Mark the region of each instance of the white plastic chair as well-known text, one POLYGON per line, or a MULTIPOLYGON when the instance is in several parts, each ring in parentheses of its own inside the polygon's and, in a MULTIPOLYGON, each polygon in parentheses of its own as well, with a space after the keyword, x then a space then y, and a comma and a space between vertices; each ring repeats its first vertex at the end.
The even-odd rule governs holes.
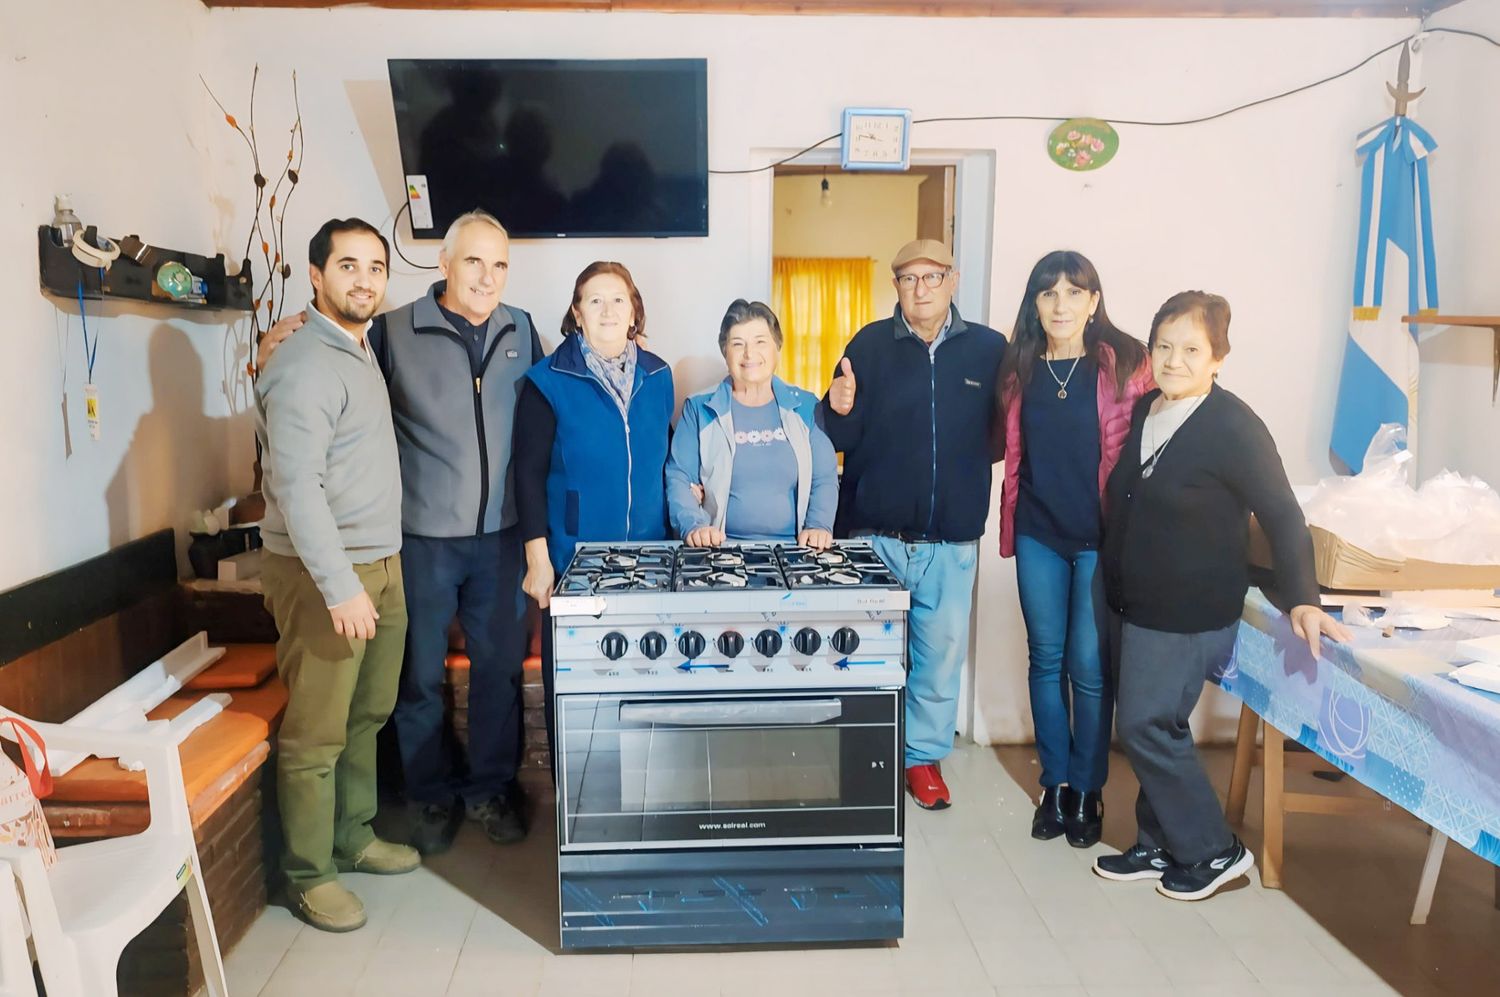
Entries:
POLYGON ((21 902, 14 874, 9 865, 0 862, 0 997, 37 997, 28 942, 30 931, 21 902))
MULTIPOLYGON (((114 997, 117 993, 116 974, 120 956, 127 943, 149 925, 185 887, 208 993, 214 997, 227 997, 227 985, 188 810, 178 750, 164 721, 131 731, 100 730, 29 721, 50 750, 76 751, 104 758, 126 756, 145 764, 151 820, 145 832, 60 848, 56 865, 45 869, 37 849, 0 845, 0 858, 9 863, 19 890, 48 997, 114 997)), ((8 953, 0 939, 0 959, 8 953)))

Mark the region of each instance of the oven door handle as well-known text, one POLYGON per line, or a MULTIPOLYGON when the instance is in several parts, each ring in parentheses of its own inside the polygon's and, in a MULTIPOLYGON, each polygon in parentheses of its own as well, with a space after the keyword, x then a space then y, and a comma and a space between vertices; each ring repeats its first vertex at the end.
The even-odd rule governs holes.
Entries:
POLYGON ((622 724, 644 724, 678 726, 750 726, 769 725, 810 726, 841 718, 843 702, 836 698, 817 699, 765 700, 719 700, 695 702, 621 702, 619 708, 619 719, 622 724))

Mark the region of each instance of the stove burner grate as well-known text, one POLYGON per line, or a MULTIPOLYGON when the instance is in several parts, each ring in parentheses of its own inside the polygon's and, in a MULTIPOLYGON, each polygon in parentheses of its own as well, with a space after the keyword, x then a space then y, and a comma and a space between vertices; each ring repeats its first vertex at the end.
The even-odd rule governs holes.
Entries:
POLYGON ((901 587, 898 579, 868 544, 855 540, 820 552, 799 545, 750 542, 717 548, 675 547, 648 544, 639 546, 590 545, 580 547, 556 590, 562 595, 597 592, 751 590, 827 587, 901 587))

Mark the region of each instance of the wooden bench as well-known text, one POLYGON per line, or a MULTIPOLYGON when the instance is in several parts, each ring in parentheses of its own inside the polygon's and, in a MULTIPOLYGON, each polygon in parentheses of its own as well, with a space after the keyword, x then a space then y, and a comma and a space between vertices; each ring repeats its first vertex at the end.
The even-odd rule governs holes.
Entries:
MULTIPOLYGON (((196 632, 179 585, 172 532, 163 531, 96 558, 0 594, 0 619, 24 623, 0 632, 0 705, 44 721, 63 722, 196 632)), ((277 830, 263 790, 275 785, 266 763, 286 700, 286 691, 274 673, 274 646, 249 643, 231 647, 226 656, 149 714, 153 720, 173 717, 213 690, 230 692, 229 707, 193 732, 181 745, 183 772, 201 863, 222 951, 228 952, 266 905, 277 830)), ((60 847, 76 840, 136 833, 149 821, 144 774, 125 771, 113 760, 87 759, 61 778, 43 806, 60 847)), ((183 895, 125 949, 118 972, 122 994, 195 993, 203 982, 183 895)), ((236 634, 218 634, 209 626, 211 642, 220 643, 236 634)), ((249 641, 263 636, 255 623, 249 641)))
MULTIPOLYGON (((194 826, 199 828, 269 756, 271 741, 287 702, 287 689, 274 673, 275 651, 273 645, 232 645, 232 653, 195 678, 184 691, 170 697, 147 716, 153 720, 171 719, 214 691, 226 691, 232 698, 224 711, 193 731, 180 747, 185 787, 194 826), (257 685, 245 686, 246 676, 261 675, 257 685), (251 669, 243 667, 247 658, 255 663, 251 669)), ((123 770, 115 761, 90 758, 55 780, 55 789, 43 804, 55 832, 73 838, 122 836, 143 831, 149 820, 145 774, 123 770)))

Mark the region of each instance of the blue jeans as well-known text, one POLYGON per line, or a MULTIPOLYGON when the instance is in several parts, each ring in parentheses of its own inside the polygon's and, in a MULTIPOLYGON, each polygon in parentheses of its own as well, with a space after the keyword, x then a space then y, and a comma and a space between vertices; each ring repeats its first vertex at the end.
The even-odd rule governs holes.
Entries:
POLYGON ((957 717, 957 703, 963 662, 969 645, 971 611, 977 563, 977 543, 905 543, 890 537, 872 536, 868 539, 911 593, 908 627, 909 665, 905 705, 906 746, 904 763, 907 767, 939 761, 952 751, 957 717))
POLYGON ((1031 536, 1016 536, 1016 563, 1020 603, 1027 630, 1030 663, 1028 681, 1043 787, 1067 785, 1078 791, 1100 791, 1107 777, 1112 713, 1112 695, 1097 615, 1103 604, 1099 586, 1098 551, 1084 549, 1069 559, 1031 536))
POLYGON ((404 535, 402 553, 408 614, 407 644, 399 696, 393 715, 399 741, 408 800, 424 804, 447 804, 456 797, 474 806, 502 792, 515 777, 521 760, 523 736, 521 686, 527 634, 524 595, 520 589, 522 561, 518 527, 480 536, 442 539, 404 535), (445 718, 444 695, 449 626, 457 614, 469 659, 469 735, 466 767, 445 718))

